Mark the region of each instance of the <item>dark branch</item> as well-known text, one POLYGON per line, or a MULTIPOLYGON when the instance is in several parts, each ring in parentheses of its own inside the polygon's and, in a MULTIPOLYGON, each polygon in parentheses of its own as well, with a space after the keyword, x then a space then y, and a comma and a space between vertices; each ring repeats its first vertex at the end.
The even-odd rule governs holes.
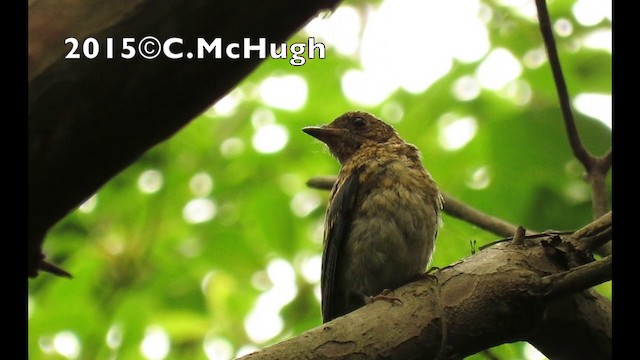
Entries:
POLYGON ((573 233, 572 238, 575 240, 571 241, 575 244, 580 241, 580 239, 595 235, 599 233, 612 226, 612 213, 611 211, 573 233))
POLYGON ((323 190, 331 190, 337 178, 336 176, 316 176, 307 181, 307 186, 318 189, 323 190))
POLYGON ((566 130, 573 153, 577 158, 589 172, 593 165, 595 159, 584 147, 580 139, 571 108, 569 96, 567 88, 562 71, 555 41, 545 0, 536 0, 540 28, 543 39, 549 60, 555 83, 566 130))
POLYGON ((193 47, 197 38, 209 34, 227 42, 263 38, 278 44, 288 39, 321 10, 335 8, 339 0, 318 0, 306 1, 288 0, 268 3, 233 1, 157 1, 145 0, 119 1, 96 11, 96 1, 74 1, 72 6, 62 6, 58 0, 29 1, 28 72, 28 275, 33 277, 38 275, 43 240, 50 228, 117 174, 136 160, 147 150, 169 138, 232 89, 262 62, 256 55, 242 61, 226 58, 213 61, 193 61, 159 57, 151 61, 139 56, 129 59, 99 57, 93 60, 70 61, 64 58, 69 49, 63 41, 67 37, 103 39, 125 35, 138 39, 151 34, 160 41, 177 36, 185 40, 184 48, 193 47), (277 21, 272 21, 284 12, 288 15, 277 21))
POLYGON ((595 166, 589 175, 589 179, 591 187, 592 193, 592 211, 594 219, 595 219, 605 214, 609 210, 608 203, 608 199, 605 180, 606 172, 601 170, 599 166, 595 166))
MULTIPOLYGON (((443 193, 444 202, 443 209, 449 215, 468 222, 490 232, 500 236, 509 237, 513 236, 518 227, 499 218, 487 214, 468 205, 448 195, 443 193)), ((307 181, 307 185, 312 188, 327 190, 331 189, 336 179, 336 176, 318 176, 307 181)), ((526 234, 533 234, 531 231, 526 234)))
POLYGON ((601 232, 595 235, 583 238, 577 246, 578 250, 588 250, 593 251, 599 248, 606 243, 612 239, 612 227, 609 227, 601 232))
POLYGON ((592 262, 572 269, 564 272, 549 275, 543 278, 543 285, 545 288, 545 297, 549 299, 554 299, 581 291, 610 280, 612 279, 612 256, 610 255, 601 260, 592 262))
POLYGON ((612 164, 612 149, 610 149, 607 154, 604 155, 600 160, 600 164, 603 171, 605 173, 609 170, 612 164))

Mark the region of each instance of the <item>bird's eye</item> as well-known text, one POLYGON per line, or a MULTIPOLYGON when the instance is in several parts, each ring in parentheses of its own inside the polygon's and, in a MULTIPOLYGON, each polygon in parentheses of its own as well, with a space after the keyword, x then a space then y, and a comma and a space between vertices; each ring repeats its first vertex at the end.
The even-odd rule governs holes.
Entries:
POLYGON ((353 125, 357 128, 361 128, 365 127, 366 123, 365 119, 361 117, 355 117, 352 121, 353 125))

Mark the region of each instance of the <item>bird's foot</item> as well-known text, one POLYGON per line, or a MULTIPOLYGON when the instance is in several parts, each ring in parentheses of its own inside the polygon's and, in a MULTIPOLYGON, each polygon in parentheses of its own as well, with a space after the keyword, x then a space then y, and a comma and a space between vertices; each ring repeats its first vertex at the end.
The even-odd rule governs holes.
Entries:
POLYGON ((383 300, 388 302, 392 304, 393 305, 402 305, 403 303, 401 300, 395 297, 389 295, 393 295, 393 291, 389 289, 384 289, 381 293, 375 296, 365 296, 365 303, 368 304, 372 303, 379 300, 383 300))

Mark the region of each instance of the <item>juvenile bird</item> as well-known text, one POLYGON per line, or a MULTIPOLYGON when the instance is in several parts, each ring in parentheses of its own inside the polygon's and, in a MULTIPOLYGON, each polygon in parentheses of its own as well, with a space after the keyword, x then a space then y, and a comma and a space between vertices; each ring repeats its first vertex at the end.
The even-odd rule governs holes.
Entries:
POLYGON ((379 296, 383 291, 394 289, 419 277, 425 270, 433 255, 443 200, 435 181, 422 165, 420 152, 415 146, 407 143, 400 138, 394 128, 369 113, 357 111, 345 113, 326 126, 302 128, 304 132, 324 142, 341 166, 337 180, 332 189, 326 214, 321 279, 322 316, 324 323, 361 307, 372 297, 379 296))

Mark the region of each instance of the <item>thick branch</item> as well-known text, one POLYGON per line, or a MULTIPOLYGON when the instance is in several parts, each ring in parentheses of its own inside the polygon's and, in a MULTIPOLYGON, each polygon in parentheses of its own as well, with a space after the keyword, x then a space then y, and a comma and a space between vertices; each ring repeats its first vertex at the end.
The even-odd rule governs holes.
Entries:
MULTIPOLYGON (((590 290, 565 298, 554 300, 548 294, 550 288, 558 294, 569 289, 570 284, 578 283, 584 286, 585 282, 580 280, 586 273, 599 274, 589 266, 568 273, 551 257, 546 256, 546 250, 541 246, 525 247, 503 241, 457 263, 426 275, 423 279, 394 290, 393 295, 399 302, 378 301, 297 336, 247 356, 242 359, 280 359, 284 358, 307 359, 329 358, 334 359, 372 359, 377 358, 400 359, 460 359, 501 343, 517 341, 534 341, 537 348, 546 354, 563 354, 563 359, 611 359, 611 323, 610 302, 590 290), (550 274, 561 273, 557 278, 565 287, 553 288, 553 279, 550 274), (557 331, 553 338, 539 336, 550 329, 557 331), (590 335, 582 336, 583 331, 590 335)), ((576 292, 583 287, 574 285, 576 292)))
MULTIPOLYGON (((28 270, 30 276, 36 276, 41 256, 41 245, 47 231, 70 211, 94 193, 111 178, 132 163, 148 149, 167 139, 235 86, 263 61, 257 56, 240 61, 228 58, 188 59, 170 59, 162 55, 150 61, 138 55, 129 60, 116 56, 109 60, 103 51, 94 59, 64 59, 71 47, 63 42, 66 37, 75 37, 81 43, 90 36, 98 40, 103 48, 105 39, 130 37, 139 40, 147 36, 155 36, 160 42, 177 36, 185 41, 180 50, 195 51, 197 39, 204 37, 207 41, 222 39, 224 45, 249 39, 255 44, 260 37, 275 43, 282 43, 322 9, 335 7, 339 0, 257 2, 251 1, 157 1, 143 0, 103 2, 95 0, 80 0, 70 3, 54 0, 29 1, 28 100, 28 270)), ((117 55, 126 53, 116 39, 112 53, 117 55)))

